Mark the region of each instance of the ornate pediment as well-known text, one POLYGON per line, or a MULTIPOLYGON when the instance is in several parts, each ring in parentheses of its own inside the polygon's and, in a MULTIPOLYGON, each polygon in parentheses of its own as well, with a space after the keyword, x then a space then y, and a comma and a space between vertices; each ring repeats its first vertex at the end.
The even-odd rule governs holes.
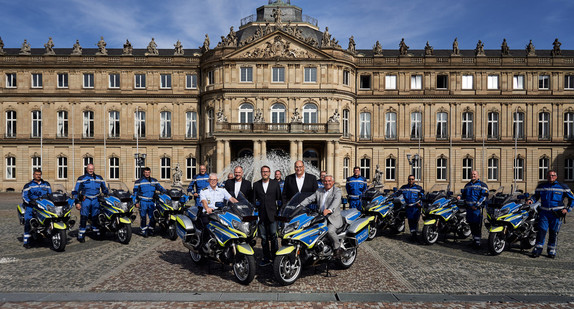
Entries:
POLYGON ((252 59, 316 59, 327 58, 328 56, 319 50, 280 31, 277 31, 251 44, 245 45, 245 46, 229 56, 229 58, 252 59))

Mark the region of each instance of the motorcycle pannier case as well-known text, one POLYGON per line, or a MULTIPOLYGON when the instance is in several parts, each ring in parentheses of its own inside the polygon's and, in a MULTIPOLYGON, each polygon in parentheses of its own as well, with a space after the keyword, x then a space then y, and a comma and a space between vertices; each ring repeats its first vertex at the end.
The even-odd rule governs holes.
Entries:
POLYGON ((177 215, 176 221, 177 225, 177 233, 180 238, 185 241, 186 241, 190 240, 188 238, 195 233, 195 228, 193 223, 191 219, 188 217, 184 215, 177 215))
POLYGON ((360 218, 353 222, 349 227, 347 231, 347 236, 355 240, 355 246, 359 245, 367 239, 369 230, 370 222, 375 218, 371 216, 370 217, 360 218))

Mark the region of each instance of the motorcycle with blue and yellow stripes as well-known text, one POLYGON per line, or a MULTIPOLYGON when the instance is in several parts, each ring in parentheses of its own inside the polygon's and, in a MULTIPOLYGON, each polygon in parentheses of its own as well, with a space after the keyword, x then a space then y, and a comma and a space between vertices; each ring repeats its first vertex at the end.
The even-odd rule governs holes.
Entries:
POLYGON ((153 213, 155 219, 161 231, 165 231, 167 238, 173 241, 178 238, 176 223, 177 215, 184 214, 187 207, 186 203, 188 200, 188 196, 184 194, 183 188, 179 186, 173 186, 173 187, 157 197, 156 202, 156 208, 153 213))
POLYGON ((127 186, 122 182, 114 182, 108 184, 109 190, 109 196, 99 196, 98 198, 100 205, 100 213, 98 217, 98 221, 101 229, 104 235, 108 232, 112 232, 120 243, 127 244, 130 242, 132 235, 132 227, 131 225, 136 216, 133 212, 134 211, 134 207, 131 194, 127 186))
POLYGON ((298 205, 312 193, 298 193, 279 210, 276 219, 278 223, 278 235, 282 245, 276 253, 273 266, 275 279, 282 285, 290 285, 298 279, 304 266, 314 266, 334 260, 340 268, 347 269, 352 266, 356 259, 358 246, 368 238, 370 226, 375 217, 371 216, 363 217, 358 209, 349 209, 341 211, 343 226, 337 230, 341 245, 342 253, 340 257, 335 258, 334 251, 327 238, 328 227, 326 217, 307 207, 302 207, 298 205))
POLYGON ((386 189, 375 195, 372 199, 364 208, 363 212, 367 215, 373 216, 375 218, 372 224, 372 226, 369 232, 368 240, 374 239, 379 231, 389 230, 391 234, 397 234, 403 232, 405 228, 405 220, 406 216, 405 209, 405 201, 402 195, 398 197, 395 197, 396 188, 393 190, 386 189))
POLYGON ((487 217, 485 220, 485 227, 489 230, 488 246, 489 252, 493 255, 497 255, 503 252, 511 243, 520 242, 520 248, 524 250, 533 248, 536 242, 537 230, 537 225, 536 221, 538 216, 537 208, 539 203, 528 205, 526 202, 528 195, 521 192, 504 193, 503 187, 500 187, 490 200, 487 209, 487 217))
POLYGON ((184 215, 177 215, 177 233, 182 240, 184 246, 189 249, 190 257, 194 263, 201 264, 207 259, 226 265, 232 265, 234 274, 239 283, 247 285, 254 279, 256 269, 254 251, 251 244, 257 232, 258 214, 255 208, 240 194, 237 203, 229 203, 225 205, 216 202, 216 209, 208 215, 201 209, 194 205, 189 208, 184 215), (209 222, 206 227, 202 227, 200 216, 208 216, 209 222))

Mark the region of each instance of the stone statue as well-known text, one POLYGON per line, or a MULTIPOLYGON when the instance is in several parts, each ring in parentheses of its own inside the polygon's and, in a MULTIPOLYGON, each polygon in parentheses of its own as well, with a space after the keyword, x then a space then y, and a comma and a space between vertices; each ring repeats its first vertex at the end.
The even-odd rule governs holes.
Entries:
POLYGON ((403 37, 399 45, 400 56, 406 56, 408 52, 409 46, 407 46, 404 40, 404 38, 403 37))
POLYGON ((377 39, 375 46, 373 48, 374 54, 378 56, 382 56, 383 54, 383 50, 381 45, 379 41, 377 39))
POLYGON ((383 173, 380 169, 379 164, 377 164, 376 167, 375 173, 375 177, 373 181, 373 183, 375 186, 380 185, 382 185, 382 179, 383 173))
POLYGON ((217 47, 237 47, 237 37, 235 32, 232 25, 231 25, 229 35, 228 33, 227 37, 221 37, 221 41, 218 45, 217 47))
POLYGON ((205 53, 209 51, 210 47, 210 40, 208 34, 205 34, 205 39, 203 45, 201 49, 202 53, 205 53))
POLYGON ((455 38, 453 44, 452 56, 459 56, 460 54, 459 46, 458 43, 457 38, 455 38))
POLYGON ((174 56, 180 56, 184 55, 184 52, 183 47, 179 39, 174 46, 174 56))
POLYGON ((325 31, 323 34, 321 45, 323 45, 320 47, 327 47, 331 46, 331 35, 329 34, 328 27, 327 28, 326 26, 325 31))
POLYGON ((25 39, 20 50, 20 55, 30 55, 31 53, 31 47, 29 43, 28 43, 26 39, 25 39))
POLYGON ((561 50, 560 48, 561 44, 558 40, 558 38, 557 37, 553 43, 553 48, 552 53, 551 51, 552 56, 560 56, 561 54, 561 50))
POLYGON ((273 29, 271 25, 269 24, 271 23, 266 23, 264 30, 264 34, 266 35, 274 31, 273 30, 273 29))
POLYGON ((434 54, 434 50, 432 46, 430 46, 428 41, 426 42, 425 51, 425 56, 432 56, 434 54))
POLYGON ((295 108, 293 115, 291 119, 291 123, 300 123, 302 122, 302 118, 298 110, 298 108, 295 108))
POLYGON ((275 8, 277 9, 273 9, 272 14, 273 19, 274 17, 275 24, 276 22, 279 26, 282 22, 281 18, 282 16, 282 12, 280 8, 275 8))
POLYGON ((340 119, 340 115, 338 111, 339 110, 335 110, 334 114, 329 118, 328 122, 331 123, 339 123, 340 119))
POLYGON ((475 55, 478 56, 485 56, 484 48, 484 44, 479 40, 476 47, 475 51, 475 55))
POLYGON ((54 45, 53 41, 51 37, 49 37, 49 39, 47 43, 45 45, 44 43, 45 51, 44 55, 55 55, 55 53, 53 49, 54 45))
POLYGON ((4 55, 5 53, 3 49, 4 47, 4 43, 2 39, 1 38, 0 36, 0 55, 4 55))
POLYGON ((265 121, 264 119, 262 110, 259 107, 255 112, 255 114, 253 120, 254 123, 264 123, 265 121))
POLYGON ((106 42, 104 40, 103 35, 100 40, 96 45, 97 45, 99 50, 96 53, 96 55, 107 55, 106 42))
POLYGON ((76 40, 76 42, 73 46, 73 49, 71 55, 82 55, 82 48, 79 43, 79 40, 76 40))
POLYGON ((123 46, 123 51, 122 55, 132 55, 133 53, 133 48, 131 44, 127 38, 126 40, 126 42, 123 46))
POLYGON ((536 56, 535 48, 532 42, 532 40, 531 39, 529 43, 526 47, 526 50, 527 56, 536 56))
POLYGON ((157 56, 159 55, 159 51, 157 49, 157 45, 153 37, 152 38, 150 42, 147 47, 147 51, 145 54, 145 56, 157 56))
POLYGON ((221 109, 217 112, 216 117, 217 115, 217 122, 224 123, 228 122, 227 118, 224 114, 223 109, 221 109))
POLYGON ((182 179, 183 172, 179 165, 179 163, 177 163, 175 168, 171 169, 173 170, 173 186, 181 186, 183 185, 181 181, 182 179))
POLYGON ((504 37, 501 47, 501 52, 503 56, 506 56, 510 55, 510 50, 507 43, 506 39, 504 37))
POLYGON ((355 53, 356 51, 356 44, 353 36, 352 35, 349 39, 349 42, 347 51, 352 52, 350 53, 355 53))

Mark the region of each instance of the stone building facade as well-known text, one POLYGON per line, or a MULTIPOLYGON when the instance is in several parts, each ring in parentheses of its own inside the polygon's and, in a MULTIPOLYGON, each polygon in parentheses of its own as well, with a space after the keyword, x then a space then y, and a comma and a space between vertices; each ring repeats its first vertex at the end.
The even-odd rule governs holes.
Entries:
POLYGON ((95 49, 82 49, 78 41, 73 49, 53 47, 51 40, 42 48, 6 48, 0 43, 0 75, 5 80, 0 85, 0 156, 2 160, 0 190, 19 189, 30 179, 33 167, 42 167, 46 180, 64 184, 71 189, 86 164, 94 162, 97 172, 110 181, 122 181, 130 186, 138 175, 137 154, 146 154, 143 165, 151 167, 155 177, 168 184, 176 164, 183 170, 182 182, 189 182, 199 164, 207 164, 212 172, 221 172, 232 160, 245 155, 261 156, 271 151, 283 152, 294 159, 304 159, 333 175, 340 184, 351 174, 353 166, 359 166, 365 176, 372 180, 378 165, 385 187, 395 187, 405 183, 408 175, 414 173, 426 189, 437 183, 450 183, 453 190, 458 190, 467 182, 474 168, 491 189, 514 184, 520 189, 532 191, 548 169, 558 169, 560 181, 574 184, 574 51, 561 50, 557 39, 551 49, 535 50, 532 42, 522 50, 508 49, 505 40, 500 50, 484 50, 479 42, 475 50, 459 50, 456 39, 452 49, 410 49, 403 40, 397 49, 384 49, 378 42, 368 49, 356 49, 353 37, 344 48, 328 31, 319 29, 317 20, 302 14, 302 10, 286 1, 270 1, 253 15, 243 19, 240 26, 211 47, 208 36, 200 49, 183 49, 179 43, 172 49, 158 49, 153 39, 146 49, 135 49, 127 42, 123 49, 107 49, 103 37, 95 49))

